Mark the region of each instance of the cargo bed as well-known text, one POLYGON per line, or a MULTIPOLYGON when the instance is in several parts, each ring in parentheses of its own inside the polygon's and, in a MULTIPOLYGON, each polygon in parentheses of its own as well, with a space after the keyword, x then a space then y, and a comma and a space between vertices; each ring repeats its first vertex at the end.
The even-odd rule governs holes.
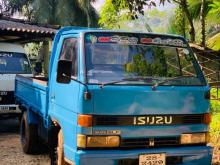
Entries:
POLYGON ((21 103, 24 107, 28 107, 31 109, 36 113, 41 116, 45 116, 47 113, 47 99, 48 83, 48 79, 44 77, 29 77, 29 78, 21 76, 22 75, 18 75, 16 76, 15 85, 15 92, 16 100, 20 105, 21 103))

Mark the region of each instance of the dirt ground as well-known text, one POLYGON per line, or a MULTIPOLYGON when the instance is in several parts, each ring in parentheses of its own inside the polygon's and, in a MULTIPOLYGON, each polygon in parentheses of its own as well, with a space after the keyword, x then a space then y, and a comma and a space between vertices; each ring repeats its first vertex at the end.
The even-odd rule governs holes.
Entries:
MULTIPOLYGON (((27 155, 22 152, 20 144, 19 131, 19 124, 18 119, 9 119, 1 118, 0 116, 0 164, 3 165, 49 165, 49 157, 47 154, 43 155, 27 155)), ((220 165, 220 148, 215 148, 213 158, 213 165, 220 165)))
POLYGON ((7 119, 0 118, 0 164, 3 165, 49 165, 49 157, 47 154, 43 155, 27 155, 22 152, 20 144, 19 133, 19 123, 17 119, 7 119))

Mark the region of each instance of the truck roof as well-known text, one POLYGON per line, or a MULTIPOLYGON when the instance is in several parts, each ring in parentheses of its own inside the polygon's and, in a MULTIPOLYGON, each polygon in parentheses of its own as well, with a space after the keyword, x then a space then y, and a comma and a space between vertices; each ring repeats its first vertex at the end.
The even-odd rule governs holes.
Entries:
POLYGON ((25 53, 25 51, 23 47, 21 46, 23 45, 12 43, 8 43, 0 42, 0 51, 5 52, 12 52, 21 53, 25 53))
POLYGON ((157 35, 161 35, 169 37, 185 38, 184 37, 180 35, 170 34, 158 33, 148 32, 138 31, 134 31, 118 30, 112 30, 97 28, 93 28, 79 27, 69 26, 71 27, 66 27, 62 29, 62 33, 64 34, 75 33, 79 33, 94 32, 113 32, 118 33, 116 32, 121 33, 135 33, 146 34, 157 35))

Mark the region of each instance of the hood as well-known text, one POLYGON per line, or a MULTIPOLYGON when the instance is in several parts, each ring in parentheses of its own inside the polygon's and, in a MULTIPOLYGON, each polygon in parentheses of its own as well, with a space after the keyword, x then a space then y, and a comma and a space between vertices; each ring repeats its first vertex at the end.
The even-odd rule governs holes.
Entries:
POLYGON ((102 90, 98 87, 92 90, 94 110, 94 114, 101 115, 135 115, 158 114, 199 114, 208 112, 209 108, 209 101, 205 99, 205 92, 208 91, 208 88, 198 86, 194 87, 175 86, 159 86, 156 90, 152 90, 150 86, 105 86, 102 90))

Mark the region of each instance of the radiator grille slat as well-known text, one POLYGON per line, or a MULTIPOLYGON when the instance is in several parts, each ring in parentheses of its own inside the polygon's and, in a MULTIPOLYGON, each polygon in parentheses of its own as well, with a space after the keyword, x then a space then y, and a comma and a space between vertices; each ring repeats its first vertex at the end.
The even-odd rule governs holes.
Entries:
POLYGON ((179 137, 171 137, 167 138, 168 137, 164 138, 151 138, 135 139, 123 139, 122 138, 120 147, 123 148, 142 148, 159 147, 163 147, 167 146, 167 147, 171 146, 175 146, 180 145, 180 141, 179 137))

